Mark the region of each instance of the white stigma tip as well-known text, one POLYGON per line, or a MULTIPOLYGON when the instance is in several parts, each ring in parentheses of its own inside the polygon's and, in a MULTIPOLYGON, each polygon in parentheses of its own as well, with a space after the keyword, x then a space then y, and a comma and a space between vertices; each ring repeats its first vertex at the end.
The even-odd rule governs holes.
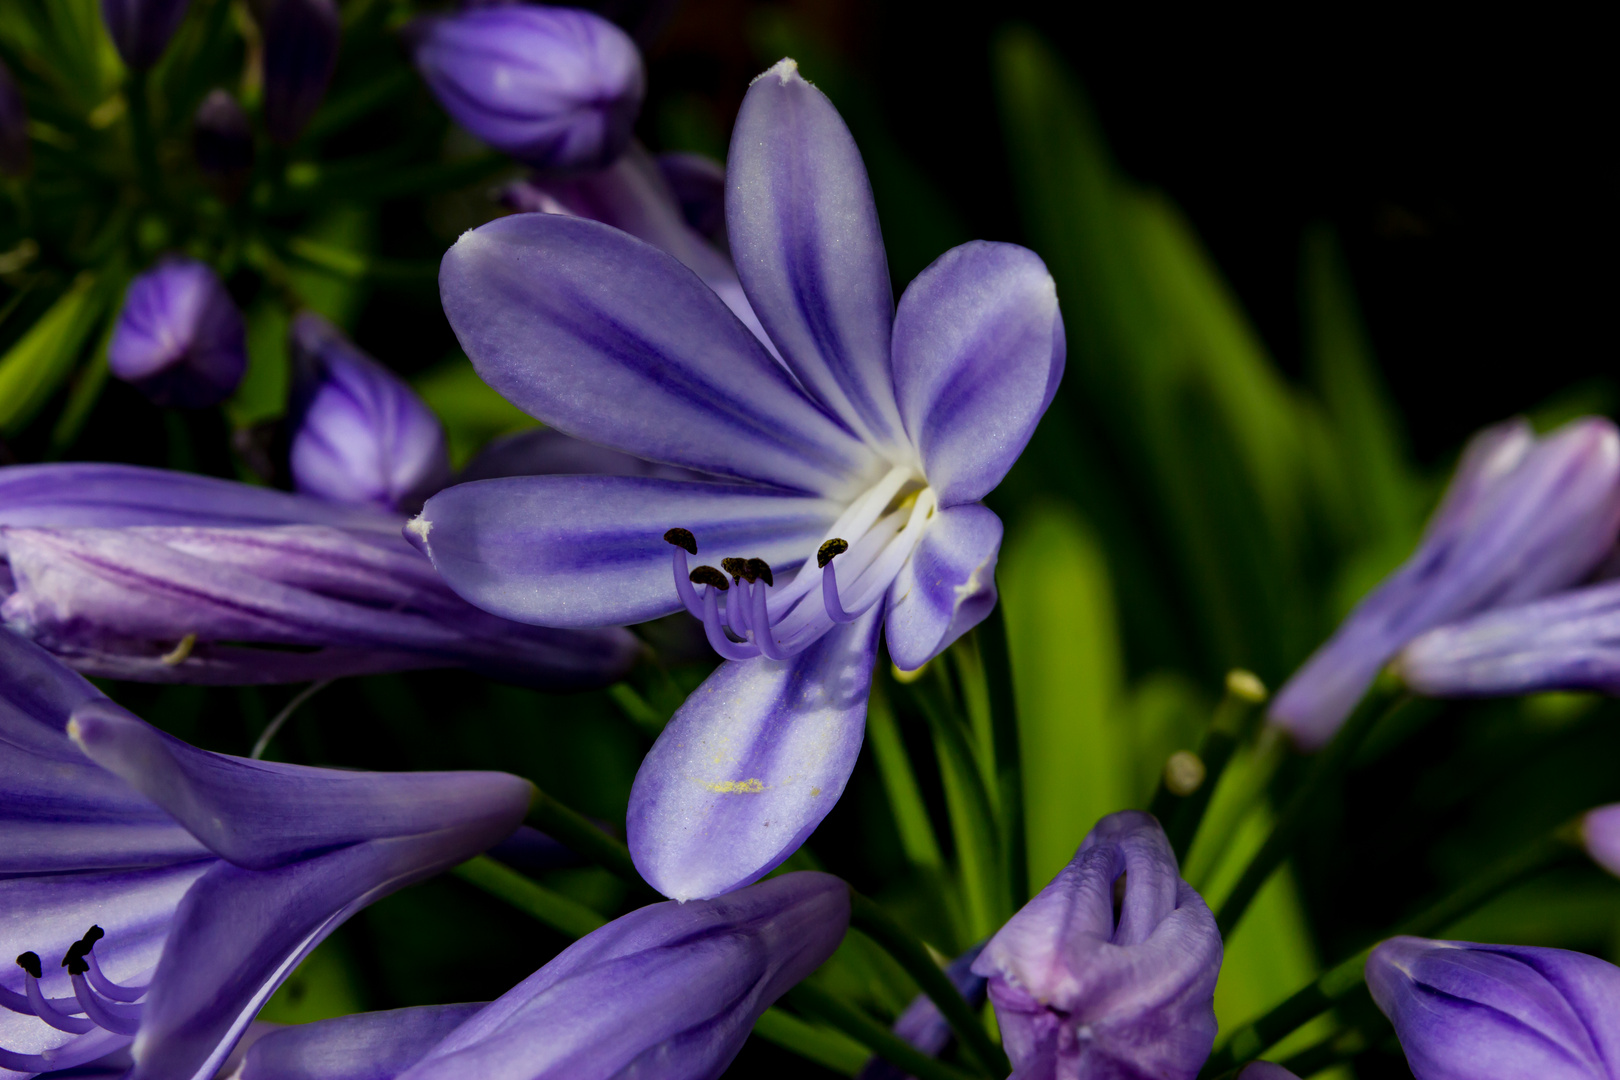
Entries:
POLYGON ((789 57, 785 57, 751 81, 750 86, 759 81, 773 75, 784 85, 795 79, 802 79, 798 67, 797 61, 789 57))
POLYGON ((405 526, 406 531, 414 535, 425 546, 428 542, 428 536, 433 524, 421 514, 410 519, 405 526))

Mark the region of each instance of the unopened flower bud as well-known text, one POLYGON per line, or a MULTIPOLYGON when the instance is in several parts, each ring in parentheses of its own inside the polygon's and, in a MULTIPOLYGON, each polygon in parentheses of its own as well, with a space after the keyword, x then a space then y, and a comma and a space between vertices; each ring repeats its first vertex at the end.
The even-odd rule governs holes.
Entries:
POLYGON ((475 137, 531 166, 558 169, 591 169, 609 165, 627 145, 645 91, 641 55, 626 32, 599 16, 578 10, 520 5, 478 8, 448 15, 425 17, 412 24, 410 33, 416 67, 449 115, 475 137))
POLYGON ((112 374, 139 387, 155 404, 199 409, 221 403, 233 393, 245 371, 247 358, 243 318, 218 277, 206 264, 187 258, 170 257, 134 279, 130 285, 109 346, 108 361, 112 374))
POLYGON ((208 94, 196 112, 193 122, 193 149, 199 169, 228 195, 237 192, 252 165, 254 153, 252 130, 246 113, 234 98, 225 90, 216 88, 208 94))
POLYGON ((1594 861, 1614 875, 1620 876, 1620 804, 1612 804, 1591 811, 1585 815, 1580 824, 1580 838, 1587 852, 1594 861))
POLYGON ((103 20, 120 55, 130 68, 141 70, 151 67, 160 59, 188 9, 189 0, 100 0, 103 20))
POLYGON ((333 0, 274 0, 263 19, 264 57, 264 86, 263 109, 265 124, 270 136, 283 145, 292 143, 308 124, 325 95, 335 68, 341 30, 341 20, 333 0))
POLYGON ((19 175, 27 171, 30 161, 27 127, 27 115, 19 89, 6 65, 0 59, 0 174, 19 175))

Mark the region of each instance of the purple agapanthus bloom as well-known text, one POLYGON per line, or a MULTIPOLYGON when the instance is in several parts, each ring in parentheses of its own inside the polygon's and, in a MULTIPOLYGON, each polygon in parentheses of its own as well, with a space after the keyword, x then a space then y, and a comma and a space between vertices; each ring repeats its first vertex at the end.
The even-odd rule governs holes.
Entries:
POLYGON ((346 675, 449 666, 467 667, 508 680, 556 688, 602 685, 624 674, 640 647, 624 629, 561 631, 516 623, 490 615, 456 596, 399 533, 405 517, 370 507, 347 506, 207 477, 124 465, 66 464, 0 467, 0 619, 86 674, 146 681, 237 684, 300 681, 346 675))
POLYGON ((28 117, 20 91, 8 67, 0 59, 0 174, 15 176, 25 173, 30 165, 31 154, 28 138, 28 117))
POLYGON ((480 8, 420 18, 408 30, 416 67, 450 117, 475 137, 533 167, 553 169, 596 169, 610 164, 626 146, 644 94, 645 80, 640 52, 627 33, 593 12, 523 4, 480 8))
POLYGON ((1586 417, 1538 440, 1522 419, 1484 430, 1469 443, 1446 495, 1413 555, 1359 604, 1333 635, 1275 696, 1268 715, 1304 749, 1315 749, 1329 741, 1385 664, 1410 640, 1429 629, 1485 611, 1539 598, 1583 580, 1613 548, 1620 529, 1620 434, 1608 420, 1586 417))
POLYGON ((304 130, 324 98, 335 70, 341 34, 341 19, 334 0, 270 0, 262 22, 263 44, 263 118, 270 137, 283 144, 291 144, 304 130))
POLYGON ((108 347, 108 364, 113 376, 133 384, 158 405, 198 408, 219 404, 233 393, 246 370, 247 356, 244 320, 228 292, 209 266, 193 259, 170 256, 137 277, 130 283, 108 347))
POLYGON ((1580 829, 1582 842, 1589 856, 1601 866, 1616 876, 1620 876, 1620 804, 1613 804, 1592 810, 1582 818, 1580 829))
POLYGON ((426 1080, 431 1077, 476 1077, 480 1080, 602 1080, 642 1076, 668 1080, 709 1080, 725 1070, 766 1008, 833 954, 850 920, 848 886, 827 874, 802 872, 783 875, 714 900, 650 905, 622 917, 573 944, 528 979, 488 1006, 455 1005, 344 1017, 272 1033, 251 1047, 240 1080, 426 1080))
POLYGON ((1399 937, 1380 943, 1366 963, 1367 984, 1376 1003, 1393 1024, 1416 1080, 1617 1080, 1620 1076, 1620 968, 1590 955, 1557 949, 1478 944, 1399 937))
POLYGON ((1037 256, 1015 245, 975 242, 949 251, 912 282, 896 309, 870 187, 854 141, 830 102, 784 60, 752 84, 735 127, 728 169, 727 222, 742 288, 782 360, 778 361, 700 278, 664 252, 597 222, 544 213, 507 216, 464 235, 444 258, 440 293, 451 324, 484 380, 530 414, 568 435, 704 474, 703 482, 627 477, 522 477, 460 485, 432 497, 409 531, 460 595, 499 615, 545 625, 586 627, 639 622, 686 608, 726 662, 680 709, 643 763, 632 793, 628 830, 635 863, 650 884, 676 899, 713 896, 756 880, 791 854, 836 802, 857 760, 880 628, 886 624, 888 652, 901 668, 917 669, 985 616, 996 599, 993 574, 1003 526, 979 501, 1012 466, 1056 390, 1065 348, 1054 283, 1037 256))
POLYGON ((102 17, 111 38, 125 64, 134 69, 148 69, 159 60, 188 10, 190 0, 101 0, 102 17))
POLYGON ((1156 819, 1140 811, 1124 811, 1103 818, 1085 838, 1072 862, 991 939, 972 969, 990 979, 989 988, 1005 1046, 1019 1080, 1109 1080, 1148 1075, 1163 1080, 1192 1080, 1210 1054, 1217 1029, 1212 998, 1224 951, 1215 920, 1200 896, 1180 877, 1176 857, 1156 819))
POLYGON ((443 429, 433 411, 405 382, 354 346, 330 323, 312 312, 303 312, 294 321, 290 336, 298 374, 290 416, 291 436, 289 455, 291 472, 298 491, 333 501, 375 505, 392 510, 414 510, 450 479, 450 462, 443 429))
POLYGON ((127 1080, 207 1080, 255 1015, 297 963, 347 917, 377 898, 469 858, 513 832, 528 809, 533 787, 521 778, 494 772, 377 774, 250 761, 197 750, 132 716, 34 645, 0 629, 0 824, 0 905, 6 945, 22 955, 0 975, 0 1072, 31 1074, 73 1067, 128 1045, 136 1062, 127 1080))
MULTIPOLYGON (((927 1055, 937 1057, 952 1041, 954 1034, 945 1018, 933 1001, 925 995, 918 995, 908 1006, 892 1026, 893 1032, 927 1055)), ((976 1009, 983 1004, 987 990, 987 979, 971 970, 983 948, 982 944, 971 948, 951 961, 945 970, 952 983, 970 1006, 976 1009)), ((904 1080, 909 1074, 903 1069, 879 1057, 870 1058, 857 1076, 857 1080, 904 1080)))

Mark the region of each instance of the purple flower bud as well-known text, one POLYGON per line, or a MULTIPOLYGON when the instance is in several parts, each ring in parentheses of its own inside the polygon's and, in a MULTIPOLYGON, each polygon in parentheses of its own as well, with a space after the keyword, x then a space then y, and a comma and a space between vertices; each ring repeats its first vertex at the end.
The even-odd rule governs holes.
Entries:
POLYGON ((1295 1074, 1279 1065, 1268 1062, 1258 1061, 1245 1066, 1235 1080, 1301 1080, 1295 1074))
MULTIPOLYGON (((892 1026, 893 1033, 928 1055, 936 1058, 951 1042, 954 1036, 949 1024, 932 1000, 925 995, 917 995, 892 1026)), ((980 943, 951 961, 945 970, 952 983, 968 1003, 976 1009, 983 1004, 988 980, 973 973, 972 968, 984 946, 980 943)), ((872 1056, 857 1075, 856 1080, 904 1080, 908 1075, 905 1070, 877 1056, 872 1056)))
POLYGON ((189 258, 169 257, 133 280, 129 287, 108 350, 109 367, 115 376, 136 386, 158 405, 200 408, 219 404, 233 393, 247 367, 244 320, 221 282, 207 265, 189 258))
POLYGON ((1406 643, 1427 630, 1483 612, 1540 598, 1577 582, 1588 575, 1613 547, 1620 524, 1620 435, 1608 420, 1586 417, 1537 440, 1522 420, 1500 425, 1480 433, 1468 446, 1451 486, 1412 557, 1361 602, 1330 639, 1295 674, 1274 699, 1269 716, 1307 750, 1327 743, 1381 669, 1406 643))
POLYGON ((532 166, 565 169, 600 168, 612 162, 627 145, 645 88, 641 55, 628 35, 608 21, 584 11, 518 5, 478 8, 451 15, 422 18, 411 26, 415 64, 450 117, 474 136, 532 166))
POLYGON ((1378 945, 1366 964, 1366 979, 1373 998, 1393 1024, 1416 1080, 1504 1080, 1533 1077, 1549 1080, 1613 1080, 1620 1075, 1620 968, 1589 955, 1557 949, 1488 945, 1398 937, 1378 945))
POLYGON ((154 65, 160 58, 187 11, 190 0, 101 0, 102 17, 111 37, 125 63, 133 69, 146 69, 154 65))
POLYGON ((217 88, 207 95, 195 114, 193 124, 193 150, 200 170, 211 180, 232 192, 238 189, 252 165, 254 154, 252 130, 246 113, 234 98, 225 90, 217 88))
POLYGON ((332 501, 413 510, 449 480, 450 468, 444 433, 435 414, 402 380, 348 342, 336 328, 316 314, 305 312, 294 319, 291 336, 300 377, 294 400, 290 466, 297 490, 332 501))
POLYGON ((1613 804, 1592 810, 1583 817, 1580 828, 1582 842, 1591 858, 1610 873, 1620 876, 1620 804, 1613 804))
POLYGON ((717 240, 723 236, 725 227, 724 210, 725 170, 724 165, 704 155, 691 153, 665 153, 657 157, 657 165, 665 180, 680 205, 683 216, 691 227, 712 240, 717 240))
POLYGON ((27 171, 30 161, 27 127, 27 116, 20 91, 5 63, 0 59, 0 174, 19 175, 27 171))
POLYGON ((341 30, 341 20, 333 0, 274 0, 263 21, 264 53, 264 86, 263 111, 266 128, 272 138, 283 145, 292 143, 308 124, 325 95, 335 68, 341 30))
POLYGON ((1213 917, 1199 895, 1179 877, 1177 862, 1163 830, 1152 816, 1138 811, 1124 811, 1103 818, 1084 840, 1071 863, 991 939, 972 970, 990 978, 989 992, 1016 1075, 1029 1080, 1105 1080, 1121 1076, 1151 1076, 1168 1080, 1192 1080, 1210 1053, 1217 1029, 1212 999, 1224 949, 1213 917))

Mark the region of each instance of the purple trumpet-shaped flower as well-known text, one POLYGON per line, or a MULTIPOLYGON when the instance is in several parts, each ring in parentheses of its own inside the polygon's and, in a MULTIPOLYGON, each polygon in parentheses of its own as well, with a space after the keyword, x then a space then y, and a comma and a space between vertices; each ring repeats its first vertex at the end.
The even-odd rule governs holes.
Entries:
POLYGON ((1583 845, 1591 858, 1610 873, 1620 877, 1620 804, 1613 804, 1592 810, 1583 817, 1580 827, 1580 833, 1583 845))
POLYGON ((870 186, 853 140, 829 101, 784 60, 751 85, 732 140, 726 200, 730 238, 746 298, 781 358, 779 362, 711 289, 669 254, 596 222, 543 213, 507 216, 464 235, 443 260, 440 294, 452 325, 483 379, 530 414, 568 435, 704 474, 702 483, 634 477, 522 477, 460 485, 434 495, 408 531, 461 596, 506 617, 555 626, 625 625, 688 609, 727 662, 686 702, 645 759, 633 789, 628 824, 631 850, 645 879, 675 899, 714 896, 758 879, 796 849, 837 800, 857 759, 880 626, 898 665, 915 670, 978 622, 993 607, 1001 522, 979 502, 1013 464, 1052 397, 1063 366, 1063 333, 1053 281, 1035 254, 1010 244, 970 243, 946 253, 913 282, 895 309, 870 186))
POLYGON ((263 65, 263 115, 268 134, 279 143, 290 144, 302 133, 323 100, 335 69, 341 32, 341 19, 333 0, 271 0, 262 22, 264 44, 263 65))
MULTIPOLYGON (((932 1000, 925 995, 918 995, 908 1006, 891 1028, 893 1032, 927 1055, 937 1057, 952 1041, 953 1033, 947 1021, 932 1000)), ((988 979, 974 973, 972 969, 983 948, 982 944, 973 947, 953 960, 945 970, 952 983, 967 1002, 976 1009, 984 1002, 988 979)), ((903 1080, 909 1075, 905 1070, 875 1056, 870 1058, 857 1076, 857 1080, 903 1080)))
POLYGON ((127 1080, 207 1080, 287 973, 333 929, 365 904, 489 848, 518 827, 532 798, 531 784, 500 772, 375 774, 250 761, 197 750, 135 718, 35 646, 0 630, 0 816, 6 841, 0 849, 0 900, 6 944, 19 952, 18 964, 0 973, 0 1073, 29 1075, 76 1066, 128 1045, 136 1062, 127 1080))
POLYGON ((1176 858, 1158 821, 1143 812, 1123 811, 1101 819, 1082 843, 1073 861, 990 940, 972 970, 989 977, 989 992, 1017 1080, 1113 1080, 1118 1077, 1152 1076, 1161 1080, 1192 1080, 1209 1055, 1217 1029, 1212 1000, 1224 949, 1213 917, 1199 895, 1180 878, 1176 858))
POLYGON ((247 114, 233 96, 223 89, 216 88, 205 97, 193 118, 193 151, 199 170, 227 196, 232 198, 239 192, 252 165, 254 154, 253 136, 247 114))
POLYGON ((16 176, 27 172, 31 159, 27 128, 28 118, 20 91, 8 67, 0 59, 0 174, 16 176))
POLYGON ((1429 629, 1488 610, 1536 599, 1586 578, 1614 545, 1620 526, 1620 436, 1610 421, 1586 417, 1538 440, 1524 421, 1507 422, 1479 433, 1465 450, 1454 479, 1415 553, 1357 606, 1331 638, 1298 670, 1272 701, 1269 716, 1304 749, 1315 749, 1328 742, 1382 668, 1406 643, 1429 629))
POLYGON ((610 164, 626 146, 644 94, 644 74, 640 52, 626 32, 594 13, 566 8, 515 5, 479 8, 420 19, 410 26, 415 65, 449 116, 475 137, 533 167, 553 169, 596 169, 610 164))
POLYGON ((636 1076, 673 1080, 704 1080, 718 1076, 738 1053, 754 1022, 781 995, 826 960, 843 938, 849 919, 849 894, 843 881, 822 873, 789 873, 714 900, 650 905, 624 916, 575 943, 518 986, 488 1006, 446 1006, 350 1016, 275 1032, 253 1045, 246 1058, 240 1080, 427 1080, 432 1077, 477 1077, 481 1080, 596 1080, 636 1076))
POLYGON ((0 619, 86 674, 146 681, 240 684, 296 681, 417 668, 463 666, 512 681, 559 688, 606 684, 628 669, 640 646, 625 630, 560 631, 516 623, 490 615, 459 598, 400 536, 403 516, 187 474, 117 465, 75 464, 0 468, 0 619))
POLYGON ((207 265, 189 258, 169 257, 132 280, 108 347, 108 364, 113 375, 136 386, 157 405, 197 408, 217 405, 233 394, 245 371, 247 359, 244 320, 222 283, 207 265))
POLYGON ((118 51, 127 66, 140 70, 152 67, 161 57, 189 8, 189 0, 100 0, 103 20, 118 51))
POLYGON ((1397 937, 1379 944, 1366 963, 1366 979, 1373 998, 1393 1024, 1416 1080, 1615 1080, 1620 1077, 1620 968, 1589 955, 1557 949, 1491 945, 1397 937))
POLYGON ((402 380, 347 341, 336 328, 315 313, 304 312, 294 320, 291 335, 298 376, 291 416, 290 466, 295 485, 303 493, 338 502, 375 505, 392 510, 413 510, 450 479, 450 464, 443 429, 434 413, 402 380))

